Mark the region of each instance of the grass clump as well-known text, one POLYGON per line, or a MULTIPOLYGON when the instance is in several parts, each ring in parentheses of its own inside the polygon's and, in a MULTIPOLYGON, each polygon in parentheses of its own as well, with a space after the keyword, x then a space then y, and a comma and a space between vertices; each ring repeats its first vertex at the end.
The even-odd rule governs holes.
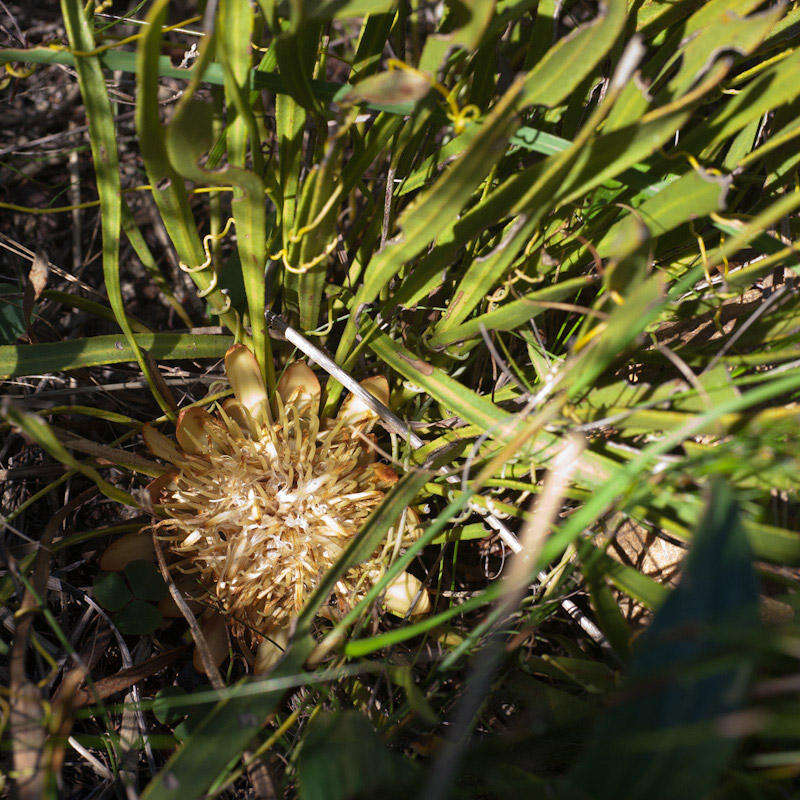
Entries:
POLYGON ((14 144, 4 152, 1 244, 11 264, 0 276, 0 373, 8 379, 3 402, 4 728, 9 780, 22 797, 126 790, 154 800, 215 795, 509 797, 524 790, 559 797, 789 797, 797 771, 798 504, 797 137, 800 8, 796 3, 662 2, 403 1, 155 3, 111 9, 62 0, 60 13, 4 6, 3 85, 14 144), (52 134, 30 104, 37 96, 75 116, 52 134), (171 591, 134 591, 129 565, 171 591), (225 353, 231 387, 218 382, 225 353), (287 550, 289 566, 264 557, 287 550), (163 435, 176 424, 179 449, 163 435), (149 618, 131 619, 136 602, 149 618))

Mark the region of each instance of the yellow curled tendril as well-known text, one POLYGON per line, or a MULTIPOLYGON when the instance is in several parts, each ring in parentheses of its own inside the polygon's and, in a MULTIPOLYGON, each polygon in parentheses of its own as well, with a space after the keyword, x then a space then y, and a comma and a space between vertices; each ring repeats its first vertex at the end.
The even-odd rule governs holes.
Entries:
POLYGON ((334 322, 333 311, 334 298, 330 297, 327 300, 327 321, 325 325, 318 329, 311 331, 306 331, 304 335, 319 337, 326 336, 332 330, 334 322))
POLYGON ((217 288, 218 280, 218 276, 216 271, 213 271, 210 283, 204 290, 198 291, 197 296, 200 298, 204 298, 206 297, 217 288))
POLYGON ((234 222, 234 218, 229 218, 224 227, 219 233, 215 234, 210 233, 203 236, 203 246, 205 257, 205 261, 199 265, 194 267, 190 267, 183 262, 179 262, 179 266, 181 270, 190 274, 197 273, 209 268, 211 265, 213 256, 211 250, 212 243, 216 243, 227 235, 231 227, 234 222))
MULTIPOLYGON (((146 34, 145 30, 138 33, 97 47, 89 51, 85 51, 75 50, 63 45, 57 44, 52 44, 48 45, 49 49, 68 52, 75 57, 88 57, 100 54, 108 50, 128 44, 139 40, 146 34)), ((202 16, 196 15, 180 22, 161 28, 164 33, 174 30, 201 20, 202 16)))
POLYGON ((283 265, 286 270, 293 274, 301 275, 306 273, 315 266, 322 262, 334 249, 338 243, 340 237, 336 236, 326 247, 321 253, 309 261, 294 267, 288 261, 288 254, 286 248, 283 248, 277 253, 269 255, 270 260, 282 260, 283 265))
POLYGON ((459 134, 463 131, 468 121, 477 119, 480 115, 480 109, 472 103, 460 109, 456 97, 458 87, 449 90, 429 75, 416 68, 409 65, 398 59, 392 58, 387 60, 387 66, 390 72, 397 69, 410 73, 425 81, 442 96, 448 108, 447 117, 453 125, 455 133, 459 134))
POLYGON ((37 68, 36 64, 31 65, 30 67, 19 69, 8 63, 5 66, 5 71, 11 76, 18 79, 24 79, 33 75, 37 68))
POLYGON ((323 220, 333 205, 342 193, 342 185, 340 184, 334 191, 329 199, 318 214, 313 221, 295 231, 289 231, 288 241, 293 244, 297 243, 309 232, 317 227, 323 220))

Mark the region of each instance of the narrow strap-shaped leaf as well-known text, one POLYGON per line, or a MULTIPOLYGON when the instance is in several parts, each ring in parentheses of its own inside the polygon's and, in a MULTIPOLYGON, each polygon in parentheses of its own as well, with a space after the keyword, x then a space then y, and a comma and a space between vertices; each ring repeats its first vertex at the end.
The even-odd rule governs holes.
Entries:
POLYGON ((631 212, 612 225, 597 245, 598 255, 606 257, 619 248, 614 243, 628 241, 632 238, 634 226, 644 224, 654 237, 667 232, 692 219, 700 218, 723 208, 731 181, 729 177, 718 177, 692 170, 679 178, 669 183, 657 193, 646 199, 631 212))
POLYGON ((84 475, 94 482, 102 493, 115 502, 134 507, 138 507, 139 503, 128 493, 109 483, 92 467, 75 459, 58 439, 46 421, 37 414, 22 411, 15 406, 10 404, 5 408, 0 410, 0 415, 31 438, 57 460, 69 468, 76 470, 84 475))
MULTIPOLYGON (((162 29, 166 16, 169 0, 155 0, 148 13, 136 57, 137 90, 136 121, 139 145, 152 192, 166 229, 182 263, 194 267, 204 263, 205 257, 200 237, 189 203, 184 181, 170 163, 167 155, 158 99, 162 29)), ((211 312, 218 315, 223 323, 234 333, 239 327, 235 312, 225 309, 230 305, 218 287, 214 289, 212 269, 191 272, 191 277, 207 299, 211 312)), ((186 78, 194 73, 188 72, 186 78)))
MULTIPOLYGON (((496 441, 507 442, 519 428, 518 418, 449 376, 445 371, 422 361, 407 349, 384 334, 370 334, 367 339, 368 346, 388 365, 466 421, 477 426, 496 441)), ((580 455, 580 464, 576 472, 580 482, 592 488, 603 483, 613 469, 614 462, 606 457, 587 449, 580 455)), ((541 431, 525 451, 526 457, 545 464, 560 448, 561 437, 546 431, 541 431)))
MULTIPOLYGON (((518 127, 515 113, 522 84, 516 81, 487 117, 471 145, 455 163, 450 166, 430 189, 420 195, 403 212, 397 224, 401 231, 370 262, 353 303, 354 310, 373 301, 381 290, 397 273, 405 263, 416 255, 443 230, 447 228, 463 206, 471 193, 499 158, 513 129, 518 127)), ((348 322, 337 350, 336 360, 341 363, 348 354, 355 338, 357 314, 353 314, 348 322)))
MULTIPOLYGON (((313 640, 308 636, 292 645, 266 681, 267 687, 258 692, 251 691, 220 700, 192 729, 191 733, 174 752, 158 774, 152 779, 141 796, 143 800, 192 800, 208 796, 208 791, 216 779, 225 772, 231 763, 240 757, 252 739, 265 724, 285 693, 285 688, 269 688, 269 682, 275 679, 290 678, 302 670, 302 666, 313 648, 313 640)), ((247 689, 257 688, 257 684, 239 684, 247 689)))
POLYGON ((554 107, 571 93, 591 72, 598 62, 604 58, 622 31, 625 23, 627 8, 626 0, 606 0, 600 3, 598 14, 593 20, 580 27, 554 45, 526 76, 522 98, 524 105, 538 104, 554 107))
MULTIPOLYGON (((123 335, 104 335, 49 343, 40 343, 28 345, 8 345, 0 347, 0 378, 67 371, 80 368, 136 361, 135 351, 123 335)), ((233 342, 233 337, 225 335, 205 335, 186 333, 169 333, 145 334, 134 334, 134 339, 139 348, 147 349, 154 360, 175 360, 222 357, 233 342)))
MULTIPOLYGON (((225 92, 229 116, 236 115, 229 123, 226 138, 229 164, 240 171, 234 174, 230 169, 212 172, 214 178, 223 182, 227 180, 239 185, 244 195, 236 193, 231 204, 237 228, 237 243, 248 306, 254 351, 270 391, 274 390, 275 380, 272 352, 264 321, 265 299, 265 266, 267 258, 266 231, 265 186, 260 177, 264 171, 260 140, 252 110, 247 101, 246 87, 251 66, 251 47, 254 24, 253 8, 248 0, 224 0, 220 8, 218 35, 226 75, 225 92), (253 171, 246 170, 246 156, 248 137, 252 156, 253 171)), ((174 120, 176 122, 184 106, 180 104, 174 120)))
POLYGON ((572 296, 583 287, 592 286, 598 279, 594 276, 588 275, 564 280, 549 286, 543 287, 502 305, 498 308, 470 319, 449 331, 438 340, 444 346, 481 336, 481 326, 490 331, 512 330, 530 320, 534 319, 546 310, 551 304, 572 296))
MULTIPOLYGON (((104 279, 109 301, 117 322, 125 335, 139 365, 146 378, 151 392, 161 408, 170 418, 174 418, 172 406, 162 395, 146 360, 140 352, 125 311, 120 282, 119 244, 122 221, 121 188, 115 131, 111 106, 106 89, 101 66, 96 56, 82 56, 76 62, 76 71, 87 114, 90 140, 101 207, 102 255, 104 279)), ((62 10, 71 47, 84 53, 94 50, 94 40, 92 32, 79 0, 62 0, 62 10)))
POLYGON ((266 225, 265 186, 261 178, 250 170, 232 165, 219 169, 207 169, 199 165, 200 160, 211 147, 213 140, 213 110, 211 105, 194 99, 194 95, 204 68, 213 51, 213 38, 206 38, 200 46, 195 76, 178 104, 164 137, 165 148, 172 165, 180 174, 193 180, 217 185, 234 184, 234 197, 232 203, 237 229, 237 241, 251 322, 253 349, 263 376, 271 391, 275 385, 274 367, 264 319, 265 299, 266 225))
POLYGON ((482 37, 495 12, 496 0, 462 0, 458 7, 451 10, 447 22, 450 29, 447 33, 439 33, 431 35, 427 38, 420 60, 419 69, 435 76, 451 50, 457 47, 472 50, 478 47, 482 37))

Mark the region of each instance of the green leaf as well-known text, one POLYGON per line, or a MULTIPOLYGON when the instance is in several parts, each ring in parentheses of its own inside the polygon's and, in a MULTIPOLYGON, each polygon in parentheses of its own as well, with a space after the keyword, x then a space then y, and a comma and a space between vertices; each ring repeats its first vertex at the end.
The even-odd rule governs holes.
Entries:
POLYGON ((709 125, 696 127, 682 142, 682 149, 697 153, 701 148, 709 149, 721 143, 727 138, 767 112, 793 100, 800 95, 800 85, 796 79, 800 64, 800 51, 796 51, 786 58, 754 77, 747 86, 743 87, 715 116, 709 125))
POLYGON ((345 140, 344 136, 334 136, 325 145, 325 151, 320 164, 314 167, 303 182, 300 198, 291 230, 287 261, 292 270, 284 266, 285 303, 290 310, 296 310, 299 316, 299 325, 302 330, 313 330, 318 324, 323 291, 332 244, 336 242, 337 236, 336 228, 337 212, 342 191, 341 158, 345 140))
POLYGON ((637 337, 642 334, 647 326, 657 315, 663 304, 663 276, 657 273, 648 279, 638 283, 626 297, 624 303, 614 308, 608 320, 597 324, 596 330, 600 331, 578 355, 578 365, 571 371, 567 380, 570 397, 577 397, 589 388, 610 365, 615 362, 637 337))
MULTIPOLYGON (((248 303, 252 333, 252 347, 267 386, 272 391, 275 385, 274 366, 264 316, 265 304, 266 224, 265 183, 258 174, 240 166, 230 165, 220 169, 208 169, 199 165, 200 160, 210 148, 213 141, 213 109, 211 105, 194 98, 204 66, 211 57, 213 38, 208 38, 202 42, 195 69, 195 77, 184 93, 167 128, 164 139, 165 150, 173 167, 182 175, 193 180, 220 186, 233 183, 234 189, 232 208, 237 228, 237 244, 248 303)), ((244 162, 243 130, 235 126, 233 132, 240 131, 240 139, 232 155, 244 162)), ((237 111, 241 117, 250 117, 250 111, 240 97, 237 111)), ((233 92, 237 92, 237 85, 232 77, 226 88, 233 92)), ((208 268, 197 273, 214 272, 213 264, 208 264, 208 268)), ((239 333, 239 325, 234 329, 239 333)))
POLYGON ((758 592, 746 538, 730 487, 723 483, 715 483, 705 517, 696 532, 680 584, 657 613, 649 629, 639 637, 626 688, 600 719, 587 749, 570 775, 570 784, 583 795, 603 800, 624 796, 631 800, 707 796, 714 789, 736 748, 738 736, 733 730, 724 731, 720 726, 723 717, 740 709, 746 696, 747 682, 754 665, 754 650, 740 643, 758 630, 758 592))
POLYGON ((124 569, 124 574, 129 583, 133 596, 141 600, 157 602, 166 597, 169 591, 157 567, 151 562, 143 560, 136 560, 127 564, 124 569))
POLYGON ((321 114, 323 110, 320 100, 312 88, 311 76, 316 59, 321 29, 318 24, 302 24, 299 30, 284 31, 275 40, 274 45, 279 71, 285 83, 287 93, 296 104, 312 114, 321 114))
MULTIPOLYGON (((260 692, 228 697, 221 700, 204 716, 197 715, 195 727, 169 759, 162 769, 150 782, 142 794, 142 800, 187 800, 204 796, 211 785, 245 749, 250 741, 266 722, 277 704, 285 693, 285 689, 266 688, 260 692)), ((286 654, 270 675, 271 680, 295 675, 301 668, 313 648, 313 642, 304 638, 292 644, 286 654)))
POLYGON ((466 421, 478 426, 482 430, 500 439, 508 437, 514 424, 512 415, 452 378, 443 370, 422 361, 385 334, 373 334, 367 339, 368 345, 382 361, 434 397, 447 408, 453 411, 466 421))
POLYGON ((356 797, 407 797, 409 791, 419 777, 419 772, 415 765, 387 749, 366 717, 354 712, 318 714, 310 724, 298 756, 297 768, 300 785, 299 795, 302 800, 345 800, 356 797))
POLYGON ((0 283, 0 344, 10 344, 26 334, 26 328, 23 307, 23 293, 18 285, 7 283, 0 283))
POLYGON ((98 575, 93 584, 93 596, 102 607, 112 612, 122 610, 133 597, 124 579, 119 573, 109 572, 103 572, 98 575))
MULTIPOLYGON (((506 142, 516 124, 515 109, 522 83, 516 81, 487 117, 470 146, 455 163, 450 166, 430 189, 420 195, 403 212, 398 222, 400 232, 370 261, 353 303, 354 309, 374 301, 380 291, 402 267, 404 263, 416 255, 443 230, 447 228, 463 206, 470 194, 500 157, 506 142)), ((340 364, 349 353, 356 334, 356 315, 351 315, 337 350, 336 359, 340 364)))
POLYGON ((690 220, 700 218, 723 208, 731 183, 731 178, 692 171, 672 181, 655 194, 647 198, 632 211, 612 226, 597 245, 597 252, 601 257, 620 256, 625 243, 635 239, 637 226, 643 223, 654 237, 671 230, 690 220))
POLYGON ((128 635, 145 635, 153 633, 162 623, 163 619, 161 614, 155 606, 143 600, 135 598, 114 616, 114 621, 121 633, 128 635))
POLYGON ((494 310, 470 319, 438 337, 435 342, 443 346, 479 337, 481 333, 481 325, 488 331, 512 330, 523 324, 534 319, 547 310, 550 303, 564 300, 574 296, 581 288, 593 286, 598 281, 595 276, 589 275, 565 280, 536 290, 505 304, 494 310))
POLYGON ((590 22, 576 29, 553 46, 526 76, 522 99, 524 105, 544 105, 552 107, 558 104, 572 92, 586 77, 611 48, 622 31, 626 19, 627 5, 625 0, 606 0, 600 3, 598 15, 590 22))
POLYGON ((674 98, 682 95, 709 69, 716 55, 734 50, 743 56, 748 55, 761 43, 785 12, 785 7, 777 4, 761 13, 745 16, 750 11, 761 4, 758 0, 711 0, 688 20, 685 29, 681 32, 683 44, 664 68, 664 74, 676 63, 680 64, 678 71, 671 77, 663 92, 666 97, 674 98))
POLYGON ((363 22, 351 70, 351 77, 363 77, 378 70, 380 65, 383 50, 391 29, 395 14, 384 12, 382 13, 371 13, 363 22))
MULTIPOLYGON (((159 102, 159 76, 165 72, 160 55, 163 27, 166 17, 169 0, 155 0, 148 13, 136 56, 137 93, 136 122, 138 141, 152 193, 165 227, 175 248, 181 263, 193 268, 204 263, 205 257, 197 226, 192 213, 184 181, 171 164, 167 155, 159 102)), ((210 312, 219 315, 222 322, 232 331, 237 331, 238 321, 233 311, 225 311, 227 304, 225 296, 213 285, 213 272, 207 269, 190 273, 193 281, 207 299, 210 312)), ((179 73, 186 79, 196 76, 195 72, 183 70, 179 73)), ((223 83, 223 70, 217 65, 219 72, 216 82, 223 83)), ((210 77, 207 69, 203 77, 210 77)))
POLYGON ((419 63, 419 69, 432 75, 436 75, 450 53, 455 48, 462 48, 468 50, 476 50, 494 14, 496 0, 459 0, 446 4, 447 12, 442 21, 440 31, 427 37, 419 63))
POLYGON ((501 585, 496 582, 480 593, 439 613, 392 630, 383 632, 371 637, 362 639, 352 639, 344 645, 344 654, 351 658, 360 658, 382 649, 387 648, 425 633, 438 627, 454 617, 484 606, 494 601, 499 596, 501 585))
POLYGON ((166 686, 158 691, 153 701, 152 707, 152 711, 157 720, 162 724, 171 726, 183 719, 186 715, 186 709, 182 706, 176 706, 171 702, 173 698, 178 697, 182 698, 186 696, 185 690, 177 686, 166 686))
MULTIPOLYGON (((231 183, 240 190, 233 193, 232 209, 237 231, 237 245, 246 293, 254 351, 270 392, 275 388, 273 357, 264 319, 265 303, 265 267, 267 260, 267 224, 264 197, 266 185, 262 176, 266 174, 259 131, 248 98, 248 86, 251 67, 251 48, 254 26, 254 14, 250 0, 224 0, 221 5, 218 27, 218 40, 225 72, 225 94, 230 117, 226 137, 229 167, 225 169, 201 170, 207 183, 231 183), (252 171, 247 169, 247 150, 248 136, 253 165, 252 171)), ((176 160, 170 149, 170 141, 173 127, 179 128, 190 103, 189 96, 194 90, 194 81, 179 104, 167 134, 167 147, 178 170, 191 177, 176 160)), ((195 162, 191 167, 196 176, 201 171, 195 162)), ((205 60, 202 53, 197 61, 205 60)), ((273 200, 277 187, 273 187, 273 200)), ((207 50, 210 59, 211 47, 207 50)))
MULTIPOLYGON (((76 72, 87 115, 90 141, 101 208, 102 253, 104 281, 111 307, 153 395, 161 408, 169 418, 175 419, 172 404, 162 394, 159 387, 160 377, 152 375, 150 366, 140 351, 125 311, 120 280, 119 247, 122 223, 121 184, 116 143, 116 133, 111 105, 106 89, 101 66, 97 56, 85 55, 76 61, 76 72)), ((62 0, 62 11, 71 48, 89 54, 95 47, 92 31, 79 0, 62 0)))
MULTIPOLYGON (((66 371, 87 367, 135 361, 135 354, 123 336, 105 335, 50 343, 0 346, 0 377, 8 377, 66 371)), ((152 334, 134 334, 135 339, 140 348, 147 350, 154 360, 177 360, 222 357, 234 341, 231 336, 171 333, 152 334)))
POLYGON ((591 552, 590 559, 595 562, 599 571, 618 589, 652 610, 659 608, 670 594, 669 588, 635 569, 609 556, 605 553, 595 548, 588 542, 580 545, 591 552))

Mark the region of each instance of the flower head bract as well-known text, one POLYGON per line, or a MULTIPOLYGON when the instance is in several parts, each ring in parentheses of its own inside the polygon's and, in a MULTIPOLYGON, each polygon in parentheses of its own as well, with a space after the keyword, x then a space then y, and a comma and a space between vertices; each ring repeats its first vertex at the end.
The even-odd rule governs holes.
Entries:
MULTIPOLYGON (((198 406, 183 410, 176 425, 177 444, 147 425, 143 434, 150 449, 176 467, 150 484, 150 496, 164 517, 153 528, 177 558, 171 569, 195 575, 207 601, 223 611, 240 637, 284 631, 326 571, 339 557, 398 477, 389 466, 376 460, 370 432, 378 417, 361 399, 351 395, 343 403, 337 416, 327 420, 319 416, 320 384, 311 369, 301 361, 288 365, 282 377, 271 409, 256 359, 246 347, 237 344, 225 355, 226 372, 235 396, 221 404, 215 415, 198 406)), ((416 517, 411 509, 371 558, 347 572, 336 584, 330 603, 333 614, 351 606, 381 575, 389 558, 409 545, 417 534, 416 517)), ((389 402, 387 381, 379 377, 365 380, 361 385, 385 404, 389 402)), ((407 574, 386 595, 395 598, 399 587, 420 583, 407 574)), ((430 602, 422 590, 413 611, 425 612, 430 602)))

